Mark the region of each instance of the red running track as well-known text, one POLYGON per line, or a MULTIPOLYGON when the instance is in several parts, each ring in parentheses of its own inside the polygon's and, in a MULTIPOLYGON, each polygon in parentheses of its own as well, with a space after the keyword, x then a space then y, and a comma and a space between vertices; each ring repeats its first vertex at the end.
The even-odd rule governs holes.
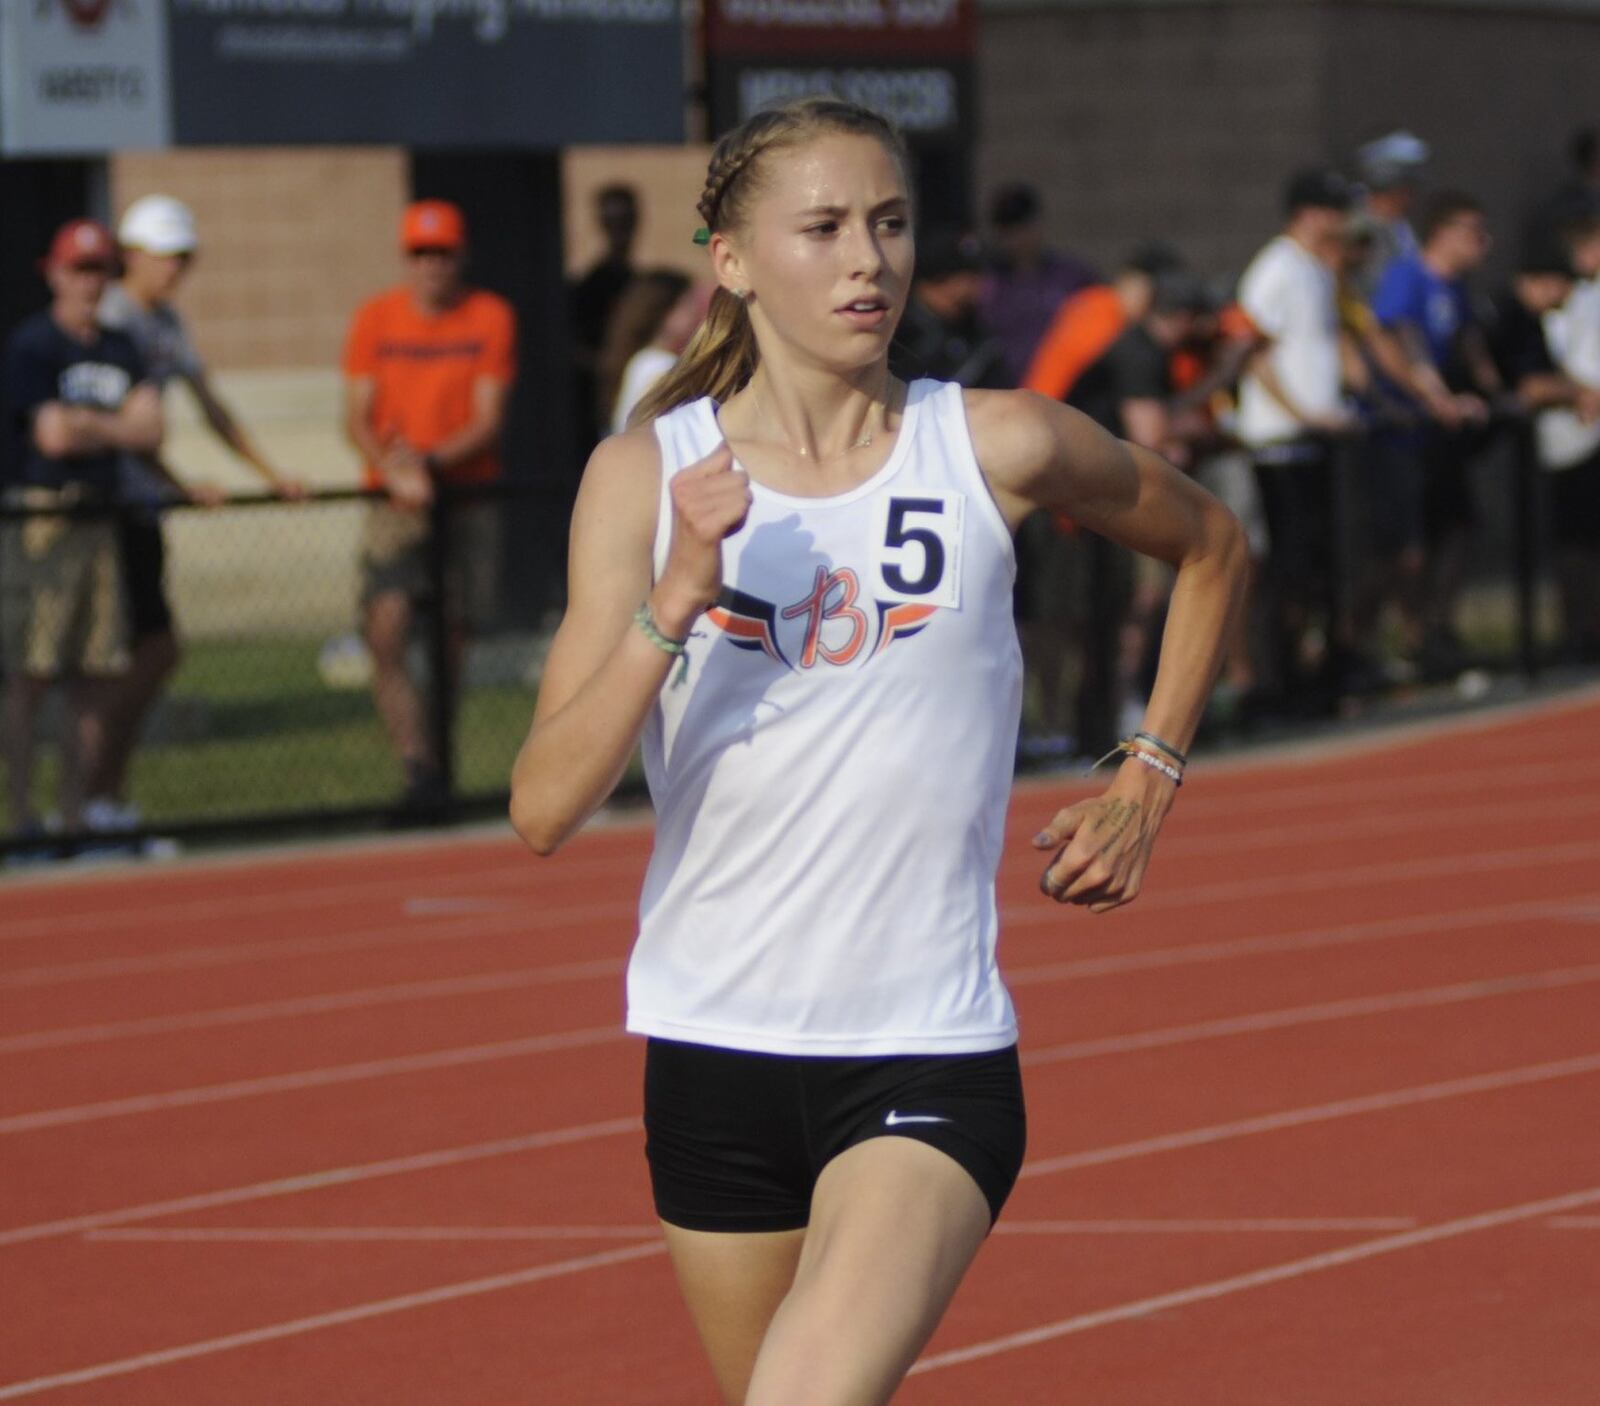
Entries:
MULTIPOLYGON (((1594 1406, 1600 1367, 1600 792, 1600 698, 1590 695, 1514 713, 1191 775, 1138 904, 1101 919, 1043 901, 1026 836, 1081 783, 1020 786, 1001 883, 1005 964, 1023 1020, 1032 1145, 1017 1195, 899 1401, 1169 1406, 1594 1406)), ((137 1403, 686 1406, 715 1398, 652 1225, 637 1122, 641 1046, 620 1034, 621 978, 648 831, 620 825, 583 836, 551 862, 498 838, 417 842, 5 885, 0 891, 0 1399, 127 1406, 137 1403)))

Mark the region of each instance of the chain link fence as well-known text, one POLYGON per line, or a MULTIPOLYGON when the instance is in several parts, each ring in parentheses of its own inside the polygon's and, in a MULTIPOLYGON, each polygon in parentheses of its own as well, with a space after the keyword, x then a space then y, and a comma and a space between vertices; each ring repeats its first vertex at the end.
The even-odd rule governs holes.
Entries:
MULTIPOLYGON (((435 506, 426 577, 408 647, 409 671, 420 687, 429 735, 442 764, 442 790, 423 811, 399 806, 406 778, 374 703, 371 659, 361 632, 361 544, 374 501, 359 492, 318 493, 299 503, 251 496, 212 509, 183 505, 165 510, 166 580, 183 652, 175 672, 150 713, 131 763, 128 791, 143 817, 139 833, 197 840, 255 831, 370 826, 503 814, 511 765, 532 716, 544 654, 560 614, 568 500, 546 488, 506 484, 442 498, 435 506), (454 670, 447 616, 438 606, 453 568, 451 516, 468 511, 488 516, 492 575, 489 609, 454 670)), ((1526 420, 1507 416, 1484 438, 1469 471, 1476 521, 1470 576, 1458 615, 1467 666, 1531 677, 1560 654, 1560 615, 1549 578, 1547 490, 1526 420)), ((1354 438, 1338 447, 1329 514, 1338 543, 1327 616, 1347 614, 1364 547, 1362 487, 1367 442, 1354 438)), ((33 796, 41 816, 53 809, 64 709, 53 696, 40 719, 33 796)), ((1098 753, 1118 735, 1115 700, 1090 687, 1080 695, 1076 751, 1098 753)), ((1073 644, 1087 678, 1112 676, 1119 620, 1104 611, 1073 644)), ((1115 598, 1102 579, 1104 553, 1091 552, 1086 601, 1115 598)), ((0 854, 17 848, 16 819, 0 802, 0 854)), ((55 854, 69 854, 95 837, 54 834, 55 854)), ((7 528, 40 514, 13 504, 0 510, 7 528)), ((126 510, 76 509, 103 518, 126 510)))

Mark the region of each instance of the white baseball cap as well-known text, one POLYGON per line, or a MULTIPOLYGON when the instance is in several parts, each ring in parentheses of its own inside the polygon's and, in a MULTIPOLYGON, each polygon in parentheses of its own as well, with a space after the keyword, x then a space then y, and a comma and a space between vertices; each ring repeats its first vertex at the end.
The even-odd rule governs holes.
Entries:
POLYGON ((198 247, 193 213, 184 203, 170 196, 150 195, 136 200, 125 211, 118 229, 118 240, 122 246, 159 255, 191 253, 198 247))

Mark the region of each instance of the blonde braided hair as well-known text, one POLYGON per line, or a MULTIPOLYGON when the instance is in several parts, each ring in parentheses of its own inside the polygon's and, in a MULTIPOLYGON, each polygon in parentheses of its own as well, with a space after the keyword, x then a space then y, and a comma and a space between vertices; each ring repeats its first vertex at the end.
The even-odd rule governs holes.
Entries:
MULTIPOLYGON (((797 145, 828 132, 870 136, 880 141, 909 176, 909 157, 901 135, 887 119, 866 107, 831 97, 810 97, 762 111, 722 137, 713 150, 697 209, 709 232, 736 230, 744 224, 750 195, 759 188, 762 158, 777 148, 797 145)), ((651 388, 630 416, 630 425, 640 424, 705 395, 723 403, 749 381, 758 361, 758 348, 744 301, 721 286, 714 291, 706 318, 673 368, 651 388)))

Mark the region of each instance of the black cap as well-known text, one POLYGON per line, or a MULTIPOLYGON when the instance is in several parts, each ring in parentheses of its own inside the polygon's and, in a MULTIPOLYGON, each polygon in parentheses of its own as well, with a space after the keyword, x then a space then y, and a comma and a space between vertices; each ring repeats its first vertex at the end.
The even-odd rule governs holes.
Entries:
POLYGON ((1516 272, 1527 275, 1553 275, 1568 278, 1576 278, 1569 254, 1562 241, 1553 237, 1532 239, 1525 246, 1516 264, 1516 272))
POLYGON ((1202 277, 1184 269, 1170 268, 1156 273, 1151 309, 1159 313, 1186 312, 1201 314, 1217 311, 1219 305, 1202 277))
POLYGON ((1004 229, 1027 223, 1040 217, 1043 207, 1037 188, 1021 181, 1001 186, 991 199, 990 220, 993 226, 1004 229))
POLYGON ((977 272, 982 269, 981 247, 975 237, 955 227, 933 227, 919 234, 916 244, 916 278, 926 280, 937 280, 957 274, 977 272))
POLYGON ((1353 203, 1354 193, 1349 183, 1336 171, 1326 168, 1315 168, 1297 172, 1290 180, 1285 188, 1284 199, 1286 210, 1291 215, 1302 209, 1313 208, 1347 211, 1353 203))
POLYGON ((1175 248, 1163 242, 1151 242, 1136 248, 1122 263, 1122 270, 1157 277, 1166 272, 1180 269, 1185 266, 1185 261, 1175 248))

